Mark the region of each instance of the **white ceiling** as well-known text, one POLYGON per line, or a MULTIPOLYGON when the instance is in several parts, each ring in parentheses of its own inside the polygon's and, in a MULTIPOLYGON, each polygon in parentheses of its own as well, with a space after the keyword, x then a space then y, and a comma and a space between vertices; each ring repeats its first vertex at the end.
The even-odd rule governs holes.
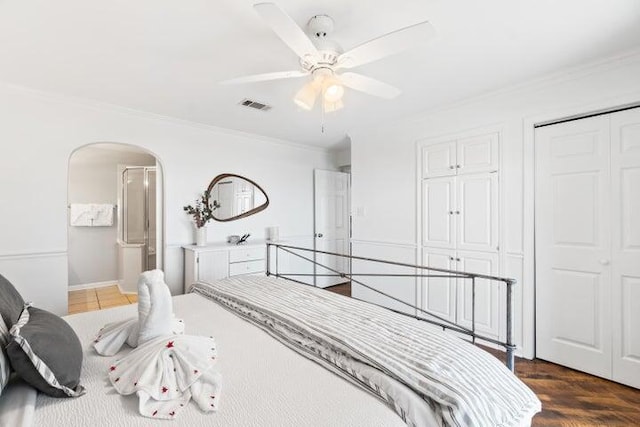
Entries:
POLYGON ((0 0, 0 80, 41 90, 86 98, 193 121, 319 146, 332 147, 343 144, 350 129, 397 118, 621 52, 640 47, 640 0, 534 0, 275 0, 302 27, 314 14, 328 14, 336 20, 334 38, 346 50, 377 36, 428 19, 436 29, 438 37, 422 47, 360 67, 356 71, 399 87, 404 93, 391 102, 350 90, 344 95, 345 108, 324 118, 318 108, 310 112, 298 109, 291 100, 305 78, 230 86, 218 85, 219 81, 248 74, 297 69, 297 58, 264 23, 251 7, 255 0, 93 0, 0 0), (267 113, 236 105, 245 97, 274 106, 267 113))

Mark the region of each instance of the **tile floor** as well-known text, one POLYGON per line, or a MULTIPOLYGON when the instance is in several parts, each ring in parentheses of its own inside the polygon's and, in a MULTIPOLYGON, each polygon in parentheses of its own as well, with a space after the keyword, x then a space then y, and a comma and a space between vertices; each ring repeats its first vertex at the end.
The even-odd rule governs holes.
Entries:
POLYGON ((68 296, 69 309, 68 310, 69 314, 74 314, 84 312, 98 310, 123 305, 132 304, 137 302, 137 295, 133 294, 122 294, 118 286, 114 285, 112 286, 81 290, 69 291, 68 296))

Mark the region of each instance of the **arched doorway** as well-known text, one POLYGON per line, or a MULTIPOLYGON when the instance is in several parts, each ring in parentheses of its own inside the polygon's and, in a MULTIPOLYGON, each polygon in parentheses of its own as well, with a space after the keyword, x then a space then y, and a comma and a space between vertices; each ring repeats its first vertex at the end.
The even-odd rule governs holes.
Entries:
POLYGON ((75 150, 69 158, 68 192, 68 249, 69 313, 99 309, 136 302, 137 278, 142 271, 163 267, 164 222, 163 217, 163 178, 162 167, 157 157, 145 149, 127 144, 113 143, 92 143, 75 150))

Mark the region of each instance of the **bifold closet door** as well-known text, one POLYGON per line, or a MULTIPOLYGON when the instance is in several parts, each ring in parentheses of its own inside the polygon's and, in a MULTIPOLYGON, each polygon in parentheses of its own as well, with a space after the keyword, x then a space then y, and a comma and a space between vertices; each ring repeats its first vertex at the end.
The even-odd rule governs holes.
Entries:
POLYGON ((612 378, 616 381, 640 388, 640 108, 616 113, 611 116, 611 157, 612 179, 612 205, 617 212, 613 218, 612 237, 613 241, 611 262, 612 270, 613 325, 613 371, 612 378))
POLYGON ((596 375, 610 378, 612 362, 611 317, 611 214, 612 210, 610 172, 610 120, 607 115, 589 118, 536 129, 535 139, 536 149, 535 233, 536 255, 536 357, 557 363, 596 375))

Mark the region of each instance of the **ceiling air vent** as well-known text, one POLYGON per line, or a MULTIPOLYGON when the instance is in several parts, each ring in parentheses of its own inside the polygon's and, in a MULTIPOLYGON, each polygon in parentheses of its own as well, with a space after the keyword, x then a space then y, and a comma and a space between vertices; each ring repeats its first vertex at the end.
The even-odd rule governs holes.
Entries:
POLYGON ((255 101, 248 99, 244 99, 239 103, 240 105, 259 110, 263 111, 267 111, 271 109, 272 107, 268 105, 255 101))

